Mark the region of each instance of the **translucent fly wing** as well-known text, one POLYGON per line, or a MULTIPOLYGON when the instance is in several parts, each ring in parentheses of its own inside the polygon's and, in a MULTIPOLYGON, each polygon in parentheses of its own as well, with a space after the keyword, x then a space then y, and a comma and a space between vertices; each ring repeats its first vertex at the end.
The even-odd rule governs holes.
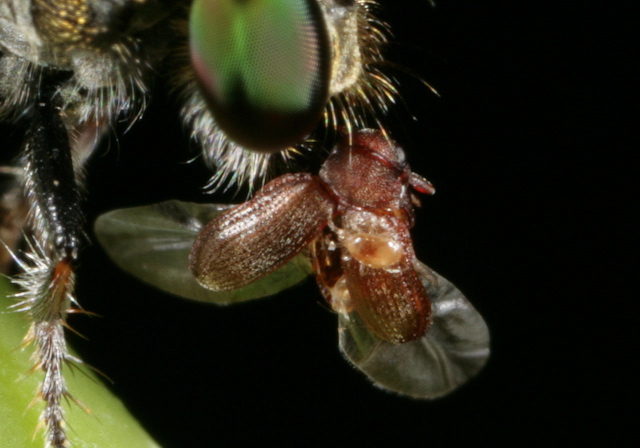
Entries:
POLYGON ((202 227, 213 218, 231 207, 227 205, 186 203, 178 201, 168 201, 152 205, 112 211, 99 217, 95 225, 95 232, 98 240, 112 260, 121 268, 139 279, 164 291, 182 297, 207 302, 222 304, 228 304, 275 294, 300 282, 309 275, 311 269, 307 254, 301 254, 273 273, 243 288, 226 292, 215 292, 202 287, 195 279, 188 266, 189 253, 196 238, 202 227))
POLYGON ((422 263, 415 262, 430 297, 432 306, 432 323, 426 335, 420 339, 407 343, 395 344, 381 340, 368 330, 356 313, 339 314, 339 344, 343 355, 370 378, 379 387, 416 398, 432 399, 442 396, 454 390, 479 372, 488 359, 490 338, 488 328, 482 317, 455 286, 422 263))

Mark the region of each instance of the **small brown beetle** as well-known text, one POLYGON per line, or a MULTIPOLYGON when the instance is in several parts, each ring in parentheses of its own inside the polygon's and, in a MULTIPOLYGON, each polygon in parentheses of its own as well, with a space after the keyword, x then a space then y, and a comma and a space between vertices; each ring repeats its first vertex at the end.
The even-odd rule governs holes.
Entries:
POLYGON ((160 288, 185 297, 217 303, 226 303, 270 295, 296 283, 310 272, 314 273, 323 294, 339 318, 340 346, 343 354, 379 386, 417 398, 434 398, 448 393, 477 373, 489 356, 489 332, 482 318, 461 293, 450 283, 416 259, 409 230, 414 224, 413 207, 419 204, 415 192, 432 194, 435 190, 427 180, 410 171, 401 148, 378 130, 362 130, 339 142, 317 175, 305 173, 284 175, 268 183, 250 200, 235 207, 203 206, 173 202, 113 212, 101 217, 96 226, 97 235, 111 256, 124 269, 160 288), (187 263, 194 277, 188 275, 186 259, 190 241, 198 233, 187 263))

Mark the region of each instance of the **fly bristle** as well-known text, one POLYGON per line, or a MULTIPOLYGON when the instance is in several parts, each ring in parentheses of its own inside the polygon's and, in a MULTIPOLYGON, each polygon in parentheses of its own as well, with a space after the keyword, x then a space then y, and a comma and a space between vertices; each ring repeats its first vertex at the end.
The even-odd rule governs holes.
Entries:
POLYGON ((45 374, 32 405, 43 400, 45 405, 40 417, 40 428, 45 431, 46 447, 61 448, 68 446, 66 434, 65 414, 62 404, 63 397, 75 401, 68 391, 62 370, 65 363, 76 362, 76 358, 69 354, 63 329, 68 326, 66 322, 67 310, 71 309, 75 299, 73 295, 74 287, 74 273, 70 261, 65 259, 56 262, 40 244, 28 240, 28 250, 17 264, 23 272, 12 280, 22 291, 13 296, 19 300, 12 308, 27 314, 32 323, 22 343, 22 348, 33 344, 34 350, 31 358, 33 363, 30 373, 40 371, 45 374))
POLYGON ((378 117, 386 115, 391 105, 395 103, 399 95, 395 82, 387 75, 381 71, 380 66, 385 61, 382 53, 390 34, 388 25, 375 17, 374 13, 378 5, 375 1, 367 0, 357 0, 360 5, 358 23, 359 46, 361 54, 362 69, 354 85, 337 95, 331 98, 330 102, 325 110, 324 119, 325 126, 336 130, 340 129, 349 136, 359 129, 370 127, 374 124, 384 133, 386 132, 378 117))
POLYGON ((295 148, 288 148, 283 151, 274 153, 257 152, 248 150, 228 139, 215 122, 204 101, 197 87, 194 79, 189 79, 185 74, 180 81, 185 83, 184 90, 185 104, 182 110, 183 119, 185 126, 192 129, 191 137, 201 146, 204 160, 211 167, 215 173, 205 187, 209 192, 226 191, 235 186, 239 188, 247 185, 251 191, 263 185, 268 179, 269 168, 276 161, 286 163, 294 156, 295 148))

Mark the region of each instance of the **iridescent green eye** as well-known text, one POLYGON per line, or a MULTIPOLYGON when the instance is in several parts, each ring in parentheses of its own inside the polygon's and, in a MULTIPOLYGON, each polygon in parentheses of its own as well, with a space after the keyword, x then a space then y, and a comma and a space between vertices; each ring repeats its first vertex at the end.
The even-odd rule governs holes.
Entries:
POLYGON ((330 77, 330 52, 328 36, 321 11, 315 0, 194 0, 190 18, 190 42, 191 58, 199 84, 218 124, 231 140, 247 148, 260 151, 275 151, 287 148, 305 138, 318 122, 327 100, 330 77))

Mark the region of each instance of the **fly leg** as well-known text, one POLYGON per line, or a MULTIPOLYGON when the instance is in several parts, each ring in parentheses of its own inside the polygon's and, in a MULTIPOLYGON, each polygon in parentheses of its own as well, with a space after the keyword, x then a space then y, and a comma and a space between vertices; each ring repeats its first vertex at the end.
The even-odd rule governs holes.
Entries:
POLYGON ((63 398, 70 398, 62 372, 63 364, 78 360, 69 354, 64 332, 67 316, 76 303, 74 293, 74 269, 83 237, 82 228, 84 217, 80 210, 81 194, 77 172, 74 166, 70 134, 63 120, 63 113, 55 103, 55 85, 50 89, 42 88, 33 110, 30 125, 25 137, 22 153, 25 174, 24 189, 29 207, 29 223, 33 236, 30 240, 23 260, 19 261, 22 273, 16 281, 23 290, 18 295, 22 301, 15 307, 28 314, 31 323, 24 345, 33 344, 35 348, 33 371, 40 370, 45 374, 37 397, 46 403, 39 422, 46 430, 46 447, 61 448, 67 446, 64 411, 61 403, 63 398))

